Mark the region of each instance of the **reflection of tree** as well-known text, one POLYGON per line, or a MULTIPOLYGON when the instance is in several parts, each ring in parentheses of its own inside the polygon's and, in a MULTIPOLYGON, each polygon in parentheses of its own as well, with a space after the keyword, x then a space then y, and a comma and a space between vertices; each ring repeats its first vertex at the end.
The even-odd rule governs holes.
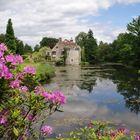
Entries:
POLYGON ((83 82, 81 83, 82 84, 78 86, 82 89, 85 89, 89 91, 89 93, 93 90, 93 86, 97 85, 96 84, 96 79, 92 77, 93 78, 88 78, 88 80, 83 80, 83 82))
POLYGON ((136 113, 137 115, 140 111, 140 81, 138 81, 138 75, 133 71, 129 69, 120 69, 122 70, 117 69, 117 70, 113 72, 113 73, 110 77, 117 86, 118 91, 122 96, 123 94, 126 103, 126 107, 128 107, 131 111, 136 113))

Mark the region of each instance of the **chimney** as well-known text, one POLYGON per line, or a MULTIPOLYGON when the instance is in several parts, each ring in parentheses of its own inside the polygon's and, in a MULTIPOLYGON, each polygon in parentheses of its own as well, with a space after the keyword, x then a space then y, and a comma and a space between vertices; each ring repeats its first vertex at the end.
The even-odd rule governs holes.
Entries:
POLYGON ((71 37, 70 42, 73 42, 73 39, 71 37))

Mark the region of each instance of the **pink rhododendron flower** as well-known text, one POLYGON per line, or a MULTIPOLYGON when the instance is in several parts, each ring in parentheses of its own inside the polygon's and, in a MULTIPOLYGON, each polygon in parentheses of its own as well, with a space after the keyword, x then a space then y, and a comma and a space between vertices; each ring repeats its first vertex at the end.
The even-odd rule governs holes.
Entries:
POLYGON ((28 120, 31 121, 35 121, 35 117, 33 115, 29 114, 27 117, 28 120))
POLYGON ((6 79, 11 79, 13 77, 12 73, 11 73, 6 65, 2 63, 0 63, 0 78, 3 77, 6 79))
POLYGON ((110 135, 113 139, 114 138, 117 136, 117 133, 115 132, 111 132, 110 135))
POLYGON ((22 92, 27 92, 28 90, 29 89, 25 86, 22 86, 18 89, 22 92))
POLYGON ((0 58, 2 58, 4 54, 4 53, 0 51, 0 58))
POLYGON ((0 46, 0 51, 2 52, 7 51, 7 48, 4 43, 1 43, 0 46))
POLYGON ((5 124, 7 121, 7 117, 5 116, 1 116, 0 119, 0 124, 5 124))
POLYGON ((24 68, 24 72, 27 74, 30 74, 35 75, 36 73, 36 69, 34 67, 28 66, 24 68))
POLYGON ((93 123, 90 122, 87 126, 88 128, 92 128, 94 126, 93 123))
POLYGON ((6 56, 5 55, 6 62, 10 62, 11 64, 15 66, 19 64, 23 63, 23 58, 19 55, 15 55, 11 54, 6 56))
POLYGON ((34 89, 35 93, 40 94, 41 94, 46 91, 44 89, 42 86, 39 86, 35 87, 35 91, 34 89))
POLYGON ((116 130, 120 133, 125 134, 129 134, 131 132, 127 129, 125 128, 119 128, 116 130))
POLYGON ((15 77, 17 78, 15 79, 22 79, 20 80, 24 79, 24 74, 22 73, 17 73, 15 77))
POLYGON ((41 128, 41 132, 45 135, 48 135, 52 134, 53 130, 52 127, 51 127, 47 125, 46 125, 41 128))
POLYGON ((57 91, 56 91, 52 93, 51 94, 46 92, 44 92, 43 91, 42 96, 46 98, 46 100, 54 103, 55 104, 61 104, 59 105, 64 104, 66 103, 66 99, 64 95, 61 93, 57 91))
POLYGON ((140 134, 136 134, 138 135, 135 135, 135 140, 140 140, 140 134))
POLYGON ((19 88, 20 86, 21 81, 20 81, 16 79, 17 80, 11 81, 10 86, 12 88, 19 88))
POLYGON ((60 91, 57 91, 53 92, 52 96, 53 94, 53 98, 52 101, 53 99, 55 103, 64 104, 66 103, 66 99, 63 93, 59 92, 60 91))

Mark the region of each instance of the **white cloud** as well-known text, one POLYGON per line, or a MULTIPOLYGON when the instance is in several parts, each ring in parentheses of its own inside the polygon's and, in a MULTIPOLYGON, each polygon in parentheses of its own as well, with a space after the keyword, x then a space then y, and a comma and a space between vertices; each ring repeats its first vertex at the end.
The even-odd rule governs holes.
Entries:
POLYGON ((100 9, 107 9, 113 5, 117 3, 122 4, 129 4, 133 3, 140 2, 140 0, 58 0, 42 0, 38 1, 28 0, 10 0, 4 1, 6 0, 1 0, 0 3, 0 20, 1 18, 0 27, 0 32, 5 32, 5 28, 8 18, 12 18, 16 35, 17 36, 25 41, 31 44, 35 44, 39 42, 41 38, 41 36, 51 36, 68 38, 73 37, 78 33, 81 31, 88 31, 89 28, 93 29, 95 36, 98 40, 109 41, 109 42, 113 40, 114 38, 118 33, 119 32, 123 30, 119 27, 115 28, 110 24, 104 25, 100 23, 98 24, 93 23, 89 22, 87 17, 90 16, 98 16, 99 14, 100 9))

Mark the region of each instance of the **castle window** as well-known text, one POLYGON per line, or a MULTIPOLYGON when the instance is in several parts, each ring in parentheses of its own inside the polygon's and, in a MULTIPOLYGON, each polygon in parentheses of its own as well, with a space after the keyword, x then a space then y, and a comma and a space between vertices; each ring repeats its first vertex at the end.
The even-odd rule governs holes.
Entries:
POLYGON ((54 51, 53 50, 52 55, 56 55, 56 51, 54 51))
POLYGON ((64 51, 63 52, 62 50, 61 55, 64 55, 64 51))
POLYGON ((71 59, 71 62, 73 62, 73 59, 71 59))
POLYGON ((76 48, 74 49, 79 51, 79 48, 76 48))

